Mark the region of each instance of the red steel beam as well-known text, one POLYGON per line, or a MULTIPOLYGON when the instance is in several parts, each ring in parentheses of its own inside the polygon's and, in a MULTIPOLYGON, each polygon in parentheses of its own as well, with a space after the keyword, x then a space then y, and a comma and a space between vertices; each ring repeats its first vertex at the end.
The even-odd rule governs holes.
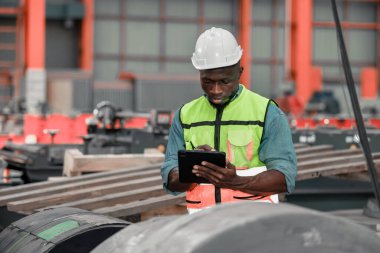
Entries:
POLYGON ((295 43, 293 48, 297 49, 293 51, 294 60, 295 76, 295 80, 296 96, 304 107, 310 98, 313 92, 313 88, 311 83, 312 69, 312 49, 311 51, 312 43, 312 0, 293 0, 294 4, 292 11, 292 15, 294 15, 294 21, 295 29, 293 29, 293 37, 292 43, 295 43))
POLYGON ((243 50, 243 54, 241 60, 241 66, 245 67, 241 76, 240 81, 242 84, 248 88, 252 88, 251 83, 250 73, 251 65, 251 20, 252 4, 251 0, 240 0, 240 29, 239 33, 240 37, 240 44, 243 50))
POLYGON ((0 15, 17 15, 19 13, 19 9, 18 8, 4 7, 0 7, 0 15))
POLYGON ((0 50, 14 50, 16 49, 16 45, 15 44, 7 43, 0 43, 0 50))
POLYGON ((10 67, 8 68, 13 67, 14 67, 14 62, 6 61, 0 61, 0 67, 10 67))
POLYGON ((16 28, 12 26, 0 26, 0 33, 12 33, 16 32, 16 28))
MULTIPOLYGON (((288 38, 288 45, 287 50, 289 50, 289 52, 290 60, 288 60, 290 73, 290 79, 291 79, 295 80, 296 72, 296 63, 297 47, 296 34, 297 36, 296 27, 297 19, 296 12, 297 2, 294 0, 290 0, 290 14, 291 12, 290 21, 290 32, 288 38)), ((285 3, 288 4, 288 2, 285 3)))
POLYGON ((361 95, 363 98, 370 99, 376 99, 378 94, 378 75, 377 68, 375 67, 366 67, 361 70, 360 78, 361 88, 361 95))
MULTIPOLYGON (((346 22, 346 21, 341 23, 342 28, 355 29, 380 29, 380 25, 376 23, 362 23, 346 22)), ((334 22, 324 21, 319 21, 311 23, 316 27, 324 27, 333 28, 335 27, 335 23, 334 22)))
POLYGON ((85 8, 85 15, 82 21, 81 39, 81 43, 80 68, 83 70, 88 71, 92 71, 93 69, 93 41, 94 13, 94 4, 93 0, 82 0, 83 3, 85 8))
MULTIPOLYGON (((378 28, 377 32, 377 36, 376 34, 377 40, 377 59, 376 63, 377 73, 377 87, 380 87, 379 79, 380 73, 380 31, 378 28)), ((377 3, 376 10, 376 18, 377 24, 380 24, 380 3, 377 3)))
MULTIPOLYGON (((198 32, 199 34, 204 32, 205 21, 204 12, 204 0, 197 0, 197 7, 198 5, 197 12, 197 18, 196 22, 198 23, 198 32)), ((186 20, 182 18, 179 21, 178 19, 174 22, 183 22, 186 20)), ((166 18, 169 19, 168 17, 166 18)), ((192 22, 194 21, 189 21, 192 22)), ((170 20, 166 20, 168 21, 170 20)))
POLYGON ((26 0, 26 26, 27 30, 26 43, 26 64, 27 68, 31 68, 42 69, 45 67, 45 0, 26 0))
POLYGON ((279 24, 277 19, 278 15, 278 2, 277 0, 273 0, 272 3, 272 22, 271 26, 272 30, 272 38, 271 56, 272 54, 271 63, 271 95, 276 94, 277 77, 277 73, 278 67, 277 68, 278 60, 278 30, 279 24))

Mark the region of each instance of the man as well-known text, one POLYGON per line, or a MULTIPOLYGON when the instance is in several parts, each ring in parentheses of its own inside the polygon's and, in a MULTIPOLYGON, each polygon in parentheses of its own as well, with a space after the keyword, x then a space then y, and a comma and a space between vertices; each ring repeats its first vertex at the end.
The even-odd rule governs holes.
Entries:
POLYGON ((187 191, 186 198, 187 206, 190 213, 213 206, 219 203, 247 200, 278 203, 277 193, 286 192, 290 193, 294 189, 296 173, 296 159, 289 126, 287 119, 274 102, 248 90, 239 81, 244 68, 240 66, 242 50, 231 33, 223 29, 214 27, 201 34, 197 41, 192 60, 194 67, 199 70, 201 85, 205 95, 186 104, 176 112, 171 126, 165 161, 161 169, 164 187, 169 193, 176 194, 187 191), (212 184, 180 183, 179 179, 177 153, 181 149, 193 149, 216 150, 225 152, 228 159, 226 169, 207 162, 194 166, 193 171, 196 175, 208 179, 212 184))

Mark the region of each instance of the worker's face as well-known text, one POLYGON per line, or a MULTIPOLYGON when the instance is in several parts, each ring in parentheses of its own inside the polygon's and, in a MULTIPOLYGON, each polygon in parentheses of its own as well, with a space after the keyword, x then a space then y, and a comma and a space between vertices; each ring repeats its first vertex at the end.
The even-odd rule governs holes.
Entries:
POLYGON ((207 95, 209 101, 215 104, 221 104, 227 101, 234 91, 238 89, 240 77, 243 70, 239 63, 232 66, 214 69, 200 70, 200 76, 201 84, 202 88, 207 95))

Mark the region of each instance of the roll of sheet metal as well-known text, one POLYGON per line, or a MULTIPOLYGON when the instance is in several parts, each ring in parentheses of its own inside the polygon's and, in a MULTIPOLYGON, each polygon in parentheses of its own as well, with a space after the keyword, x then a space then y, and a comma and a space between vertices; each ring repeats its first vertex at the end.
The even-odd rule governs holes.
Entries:
MULTIPOLYGON (((173 218, 170 222, 164 221, 156 221, 156 226, 152 226, 148 233, 141 238, 138 237, 138 233, 132 225, 122 230, 126 237, 121 236, 118 240, 131 240, 132 236, 137 240, 135 244, 127 243, 124 248, 109 252, 133 252, 138 253, 157 252, 174 253, 183 252, 187 253, 226 252, 263 252, 267 253, 288 252, 328 253, 349 252, 359 252, 363 253, 378 252, 380 248, 380 239, 374 232, 362 226, 345 219, 319 212, 287 204, 280 204, 276 205, 261 203, 244 202, 244 203, 225 204, 190 215, 173 218)), ((145 231, 150 228, 144 227, 145 231)))
POLYGON ((106 239, 123 228, 129 225, 129 223, 118 219, 75 208, 56 208, 33 214, 19 220, 11 224, 0 233, 0 252, 19 253, 34 252, 32 253, 52 252, 57 253, 61 252, 70 253, 82 253, 89 252, 106 239))
POLYGON ((157 230, 163 227, 167 224, 177 219, 178 216, 164 216, 160 217, 156 217, 139 223, 131 224, 128 229, 124 229, 116 233, 112 236, 106 240, 94 249, 91 253, 132 253, 139 248, 145 243, 145 239, 152 234, 155 234, 157 230))

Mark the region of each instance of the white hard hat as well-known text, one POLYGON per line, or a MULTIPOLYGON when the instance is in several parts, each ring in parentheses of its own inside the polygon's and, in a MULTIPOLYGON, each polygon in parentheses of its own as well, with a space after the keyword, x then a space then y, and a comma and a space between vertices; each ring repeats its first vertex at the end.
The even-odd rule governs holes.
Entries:
POLYGON ((211 69, 229 66, 236 64, 241 58, 243 50, 241 48, 238 44, 234 36, 228 31, 224 29, 212 27, 211 29, 207 30, 200 35, 196 43, 195 50, 191 59, 194 66, 197 70, 211 69))

